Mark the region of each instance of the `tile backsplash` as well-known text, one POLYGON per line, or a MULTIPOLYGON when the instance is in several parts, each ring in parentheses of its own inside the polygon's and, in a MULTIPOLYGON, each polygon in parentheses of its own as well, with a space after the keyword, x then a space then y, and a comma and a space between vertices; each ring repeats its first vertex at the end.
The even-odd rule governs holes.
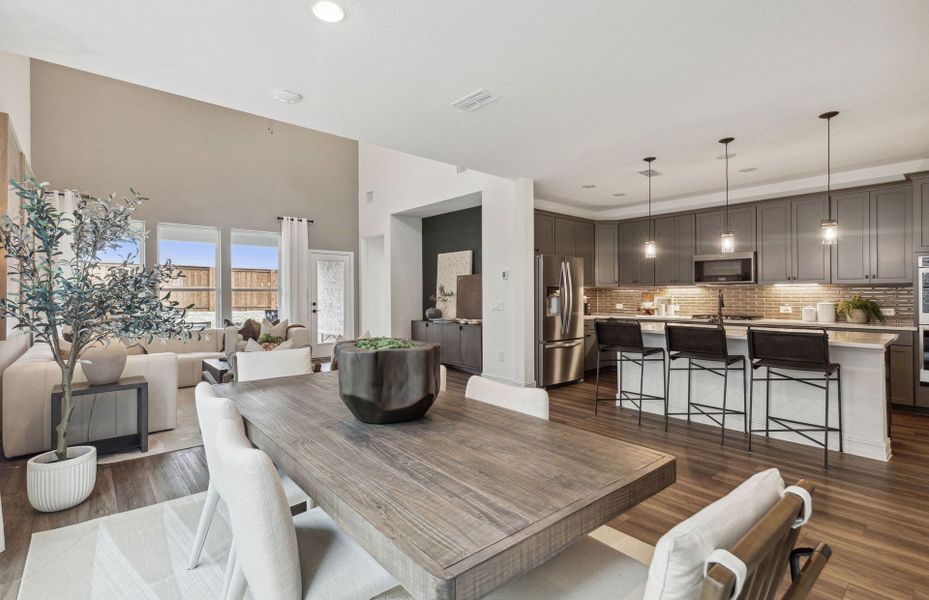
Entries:
POLYGON ((743 285, 705 286, 585 288, 592 314, 633 314, 638 313, 643 294, 651 293, 657 296, 672 296, 682 315, 705 314, 716 313, 717 289, 724 289, 725 305, 724 312, 757 315, 767 318, 800 319, 802 307, 825 301, 838 301, 850 298, 856 294, 876 300, 883 309, 894 309, 895 315, 887 317, 887 321, 912 323, 914 318, 914 291, 912 285, 888 286, 847 286, 822 284, 800 285, 743 285), (782 314, 779 310, 782 305, 792 305, 793 313, 782 314), (616 309, 615 304, 624 304, 623 309, 616 309))

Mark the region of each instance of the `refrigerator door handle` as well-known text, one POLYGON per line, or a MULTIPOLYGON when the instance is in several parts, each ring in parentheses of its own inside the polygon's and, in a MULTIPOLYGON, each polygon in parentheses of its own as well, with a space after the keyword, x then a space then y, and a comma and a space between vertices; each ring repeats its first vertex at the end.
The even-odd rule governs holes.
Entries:
POLYGON ((568 303, 567 312, 566 335, 571 332, 573 323, 574 299, 573 277, 571 272, 572 270, 571 264, 566 259, 565 265, 567 276, 568 303))
POLYGON ((561 287, 560 292, 560 323, 562 336, 567 336, 566 318, 567 288, 567 281, 566 264, 562 259, 560 271, 561 278, 559 283, 561 287))
POLYGON ((581 345, 585 342, 582 338, 578 340, 565 341, 555 342, 548 342, 543 344, 545 348, 569 348, 581 345))

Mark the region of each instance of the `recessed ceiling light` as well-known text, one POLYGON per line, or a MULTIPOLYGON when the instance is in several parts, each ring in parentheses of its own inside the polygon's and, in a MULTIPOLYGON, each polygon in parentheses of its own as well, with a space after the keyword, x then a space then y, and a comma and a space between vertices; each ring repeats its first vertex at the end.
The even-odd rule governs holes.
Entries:
POLYGON ((580 186, 583 189, 593 189, 597 187, 595 184, 585 184, 580 186))
POLYGON ((282 103, 289 104, 296 104, 302 100, 303 96, 299 93, 284 89, 278 89, 273 92, 274 99, 282 103))
POLYGON ((626 196, 626 193, 615 193, 611 195, 614 197, 622 197, 626 196))
POLYGON ((322 0, 312 4, 312 13, 319 19, 327 23, 336 23, 342 21, 345 16, 345 12, 341 6, 330 0, 322 0))
POLYGON ((746 167, 748 168, 744 168, 737 170, 742 173, 747 173, 755 171, 759 168, 755 167, 746 167))

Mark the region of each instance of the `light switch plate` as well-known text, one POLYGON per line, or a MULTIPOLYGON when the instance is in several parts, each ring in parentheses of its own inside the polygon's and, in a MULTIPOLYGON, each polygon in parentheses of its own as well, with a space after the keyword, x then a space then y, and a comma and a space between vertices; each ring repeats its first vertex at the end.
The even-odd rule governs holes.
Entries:
POLYGON ((780 313, 784 314, 788 314, 793 312, 792 310, 792 306, 788 305, 781 305, 780 308, 780 313))
POLYGON ((624 308, 624 304, 622 303, 616 303, 615 306, 616 309, 622 309, 624 308))
POLYGON ((502 311, 504 310, 504 306, 503 302, 493 302, 491 306, 491 310, 494 311, 502 311))
POLYGON ((886 316, 895 316, 895 309, 893 308, 882 308, 882 313, 886 316))

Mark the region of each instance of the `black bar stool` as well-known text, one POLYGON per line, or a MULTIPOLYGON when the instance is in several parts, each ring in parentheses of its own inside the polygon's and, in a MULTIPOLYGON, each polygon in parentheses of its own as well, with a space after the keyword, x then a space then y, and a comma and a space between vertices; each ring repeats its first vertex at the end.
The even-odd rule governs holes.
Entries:
POLYGON ((595 329, 598 347, 598 355, 595 394, 595 416, 600 401, 599 394, 600 366, 602 362, 617 364, 617 376, 620 406, 624 400, 630 400, 638 410, 638 424, 641 425, 642 413, 642 401, 647 400, 660 400, 664 402, 664 412, 667 413, 667 390, 664 375, 666 362, 664 347, 644 347, 640 322, 612 319, 595 321, 595 329), (662 383, 664 388, 662 397, 643 393, 645 362, 662 362, 662 383), (630 361, 640 367, 640 383, 638 393, 622 389, 622 368, 624 361, 630 361), (613 358, 604 360, 602 356, 605 351, 612 355, 619 354, 619 359, 613 358), (660 358, 647 358, 660 353, 660 358))
POLYGON ((843 452, 841 384, 840 365, 829 361, 828 335, 825 329, 815 333, 807 332, 748 328, 748 347, 752 370, 752 398, 749 403, 749 422, 751 422, 754 382, 765 381, 765 429, 750 430, 748 449, 751 453, 751 433, 764 431, 767 438, 771 432, 793 432, 824 448, 824 468, 828 468, 829 434, 835 432, 839 435, 839 451, 843 452), (823 424, 809 423, 770 415, 770 383, 779 381, 792 381, 824 390, 825 406, 823 424), (832 380, 837 383, 838 427, 831 427, 829 423, 830 393, 829 384, 832 380), (822 377, 800 377, 784 374, 784 370, 823 374, 822 377), (763 366, 767 370, 764 378, 755 378, 755 371, 763 366), (809 433, 823 433, 822 443, 809 433), (771 429, 771 423, 780 428, 771 429))
POLYGON ((721 446, 725 443, 725 427, 727 415, 742 415, 744 431, 748 434, 748 422, 745 409, 748 404, 748 396, 744 389, 748 381, 747 364, 743 355, 729 355, 725 330, 722 325, 712 326, 675 325, 667 324, 665 328, 669 360, 668 379, 665 389, 670 389, 671 371, 687 371, 687 412, 667 413, 666 420, 666 431, 668 421, 667 416, 675 416, 686 415, 689 423, 693 414, 705 416, 721 427, 721 446), (705 371, 724 378, 722 407, 701 402, 694 402, 691 398, 691 386, 693 371, 705 371), (743 376, 743 411, 727 407, 728 385, 728 376, 731 366, 740 363, 743 376), (676 359, 687 359, 687 367, 673 367, 676 359), (723 366, 707 366, 709 361, 723 366))

